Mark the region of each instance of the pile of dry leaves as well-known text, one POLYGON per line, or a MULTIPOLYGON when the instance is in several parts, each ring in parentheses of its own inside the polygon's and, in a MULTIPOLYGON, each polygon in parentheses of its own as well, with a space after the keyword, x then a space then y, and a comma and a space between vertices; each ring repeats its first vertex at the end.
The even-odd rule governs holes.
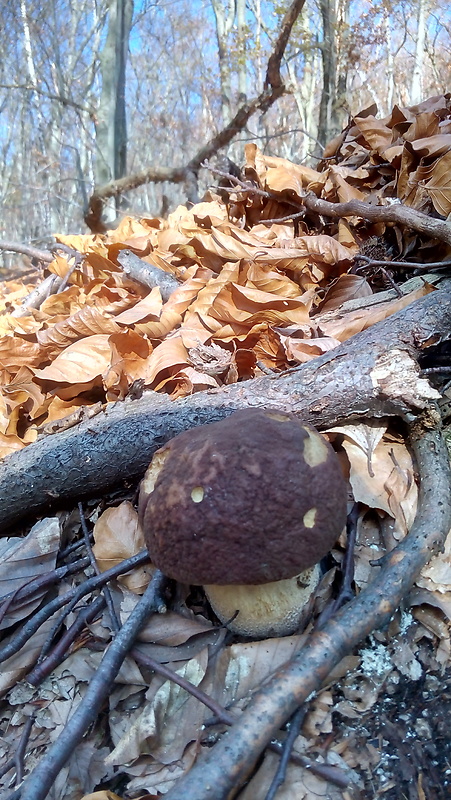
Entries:
MULTIPOLYGON (((193 208, 179 207, 166 219, 127 219, 106 235, 57 235, 61 247, 45 271, 57 277, 47 298, 39 297, 42 272, 0 284, 0 452, 3 457, 135 393, 152 390, 177 398, 270 373, 278 373, 315 358, 436 289, 422 274, 449 257, 449 245, 390 222, 368 222, 357 216, 329 219, 309 210, 309 196, 337 203, 359 200, 382 207, 403 203, 437 218, 451 213, 451 102, 445 95, 409 109, 396 107, 388 119, 377 120, 372 108, 354 118, 342 135, 328 145, 318 171, 261 153, 255 145, 248 145, 242 175, 228 190, 225 202, 214 192, 193 208), (178 281, 169 294, 147 270, 149 264, 178 281), (376 293, 396 286, 395 298, 373 304, 376 293)), ((27 534, 0 540, 1 694, 0 784, 8 796, 58 738, 86 690, 115 631, 111 603, 120 624, 126 620, 147 585, 151 568, 144 562, 111 584, 107 604, 93 577, 138 554, 144 547, 132 489, 87 506, 86 517, 93 525, 94 559, 85 555, 86 539, 80 538, 80 511, 70 510, 37 522, 27 534)), ((413 798, 445 797, 451 774, 435 713, 421 725, 399 698, 401 687, 414 686, 409 705, 437 697, 450 665, 451 539, 423 570, 403 608, 356 653, 345 657, 307 708, 294 752, 335 767, 342 781, 328 782, 314 770, 291 764, 278 799, 396 797, 410 784, 413 798), (409 737, 433 748, 412 764, 404 751, 409 737), (377 727, 372 709, 387 721, 377 727)), ((204 749, 212 746, 224 729, 223 721, 184 688, 132 656, 124 662, 103 712, 58 776, 49 798, 79 798, 99 788, 98 800, 116 797, 158 796, 174 788, 204 749)), ((231 637, 216 621, 200 590, 179 590, 172 611, 151 617, 135 649, 197 687, 215 703, 237 714, 262 682, 302 647, 317 618, 335 595, 346 545, 344 535, 328 560, 307 630, 295 636, 254 642, 231 637)), ((324 432, 338 452, 359 508, 354 583, 356 593, 369 586, 389 553, 409 531, 417 509, 416 468, 401 424, 395 419, 366 419, 354 424, 338 425, 324 432)), ((279 756, 268 751, 239 797, 265 800, 279 756)), ((450 702, 449 687, 441 702, 450 702)))

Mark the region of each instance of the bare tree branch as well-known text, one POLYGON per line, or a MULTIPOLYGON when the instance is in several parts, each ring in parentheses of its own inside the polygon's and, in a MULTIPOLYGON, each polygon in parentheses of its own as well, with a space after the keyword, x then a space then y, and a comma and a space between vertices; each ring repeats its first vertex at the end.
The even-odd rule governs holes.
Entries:
POLYGON ((0 250, 19 253, 49 264, 54 259, 54 255, 47 251, 28 245, 22 243, 0 240, 0 250))
POLYGON ((147 183, 168 181, 175 183, 183 183, 192 172, 197 173, 203 161, 207 160, 219 150, 229 144, 239 131, 243 130, 251 116, 258 111, 264 113, 286 90, 280 75, 280 65, 294 24, 306 0, 293 0, 282 22, 282 27, 273 52, 269 60, 264 90, 254 99, 242 105, 229 123, 197 152, 193 158, 183 167, 151 167, 147 170, 112 181, 102 187, 97 188, 90 198, 88 211, 85 216, 85 222, 93 232, 105 232, 105 227, 101 220, 104 201, 147 183))
POLYGON ((320 199, 311 193, 306 196, 302 201, 307 209, 330 218, 338 218, 354 216, 358 216, 367 221, 394 223, 414 230, 431 238, 435 238, 451 245, 451 225, 447 221, 437 219, 400 203, 388 206, 374 206, 359 200, 353 200, 342 203, 335 203, 320 199))

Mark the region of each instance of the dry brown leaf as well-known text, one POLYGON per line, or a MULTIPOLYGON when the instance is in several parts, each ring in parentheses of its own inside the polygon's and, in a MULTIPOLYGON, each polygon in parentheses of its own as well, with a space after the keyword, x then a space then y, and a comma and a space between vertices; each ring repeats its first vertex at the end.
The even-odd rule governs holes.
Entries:
POLYGON ((79 384, 87 383, 100 376, 109 368, 111 361, 111 350, 108 334, 98 334, 80 340, 67 347, 62 353, 57 356, 49 366, 35 370, 35 377, 41 381, 51 381, 57 383, 79 384))
MULTIPOLYGON (((3 596, 14 591, 38 577, 54 569, 60 545, 60 524, 57 517, 43 519, 36 523, 24 538, 8 538, 0 540, 0 595, 3 596)), ((15 604, 12 610, 8 611, 0 623, 0 630, 9 627, 16 622, 26 617, 39 605, 46 590, 35 593, 31 601, 15 604)))
POLYGON ((62 350, 70 345, 74 341, 97 334, 110 334, 120 331, 119 325, 100 308, 96 306, 85 305, 83 308, 52 326, 37 332, 38 341, 45 349, 46 357, 54 357, 62 350))
POLYGON ((343 274, 335 282, 331 284, 327 290, 320 309, 322 314, 339 308, 343 303, 353 299, 369 296, 373 294, 371 287, 365 277, 352 274, 343 274))
MULTIPOLYGON (((106 509, 95 523, 93 533, 95 543, 93 549, 99 568, 103 572, 141 551, 145 546, 144 534, 139 524, 137 513, 129 501, 125 501, 118 506, 106 509)), ((149 569, 145 567, 138 567, 118 579, 128 589, 138 594, 143 593, 149 581, 149 569)))
MULTIPOLYGON (((172 681, 165 681, 156 691, 154 686, 150 687, 146 695, 148 702, 135 716, 118 741, 113 737, 115 747, 106 759, 107 765, 123 765, 131 762, 145 754, 151 755, 154 760, 162 766, 176 763, 181 759, 188 744, 200 738, 205 708, 192 696, 172 681)), ((205 648, 202 653, 182 666, 177 665, 175 671, 196 686, 201 682, 205 674, 208 658, 205 648)), ((158 786, 158 775, 149 776, 150 789, 155 790, 158 786)))
POLYGON ((380 120, 371 115, 364 117, 354 117, 354 123, 358 128, 369 147, 380 155, 383 156, 386 149, 392 144, 393 136, 393 131, 380 120))
POLYGON ((444 551, 434 556, 428 564, 422 569, 419 577, 416 582, 417 586, 427 589, 433 592, 449 595, 449 600, 451 604, 451 531, 445 542, 444 551))
POLYGON ((430 293, 435 288, 426 282, 421 288, 397 299, 364 309, 349 312, 339 315, 334 312, 327 312, 315 316, 315 322, 323 335, 334 337, 341 342, 383 320, 389 316, 401 310, 414 301, 430 293))
POLYGON ((14 452, 22 449, 26 445, 25 441, 14 434, 7 435, 7 434, 0 432, 0 458, 6 457, 14 452))
POLYGON ((132 330, 112 334, 109 339, 111 350, 111 367, 103 376, 103 384, 107 392, 107 397, 109 401, 116 399, 123 399, 127 396, 129 388, 135 381, 140 380, 146 381, 148 373, 149 358, 153 348, 147 339, 132 330))
POLYGON ((414 478, 414 467, 410 453, 404 444, 384 438, 385 425, 375 421, 363 424, 340 426, 329 429, 329 433, 340 433, 344 436, 343 445, 350 462, 350 480, 355 500, 364 503, 370 508, 381 509, 395 519, 398 533, 403 536, 411 526, 416 512, 418 491, 414 478))
POLYGON ((312 339, 300 339, 281 336, 281 340, 286 350, 286 356, 288 361, 293 361, 299 363, 305 363, 337 347, 340 343, 339 341, 330 337, 320 337, 312 339))
POLYGON ((0 366, 9 369, 12 373, 17 372, 20 366, 31 367, 37 367, 41 362, 43 356, 41 347, 37 344, 21 338, 20 336, 7 335, 0 338, 0 366))

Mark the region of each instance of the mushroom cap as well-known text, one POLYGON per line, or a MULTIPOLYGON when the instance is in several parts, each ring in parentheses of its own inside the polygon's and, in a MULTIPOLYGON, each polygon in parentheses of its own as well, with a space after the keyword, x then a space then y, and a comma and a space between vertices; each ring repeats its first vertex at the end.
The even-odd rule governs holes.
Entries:
POLYGON ((205 585, 204 589, 211 606, 219 619, 234 633, 253 638, 290 635, 296 631, 309 610, 309 601, 321 577, 320 565, 316 565, 297 576, 287 579, 261 585, 236 585, 232 586, 216 585, 205 585))
POLYGON ((315 428, 300 421, 292 414, 275 410, 247 409, 234 413, 222 421, 197 427, 176 436, 156 453, 141 485, 139 511, 148 549, 153 563, 171 578, 190 584, 261 584, 294 577, 320 561, 334 545, 346 521, 347 489, 338 458, 331 446, 315 428))

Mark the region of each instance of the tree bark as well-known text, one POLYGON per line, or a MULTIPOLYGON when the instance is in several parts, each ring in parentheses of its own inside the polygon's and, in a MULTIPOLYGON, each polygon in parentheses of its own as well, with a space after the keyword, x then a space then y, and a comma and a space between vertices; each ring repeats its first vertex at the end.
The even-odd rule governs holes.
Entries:
POLYGON ((221 419, 238 409, 252 406, 275 407, 296 413, 300 418, 320 428, 368 416, 378 417, 397 415, 409 420, 438 396, 427 381, 419 377, 418 358, 425 343, 448 335, 451 324, 451 281, 447 280, 442 288, 413 303, 399 313, 353 337, 332 351, 308 363, 278 375, 262 377, 198 394, 173 402, 165 395, 149 392, 140 399, 116 403, 97 416, 71 429, 42 439, 5 459, 0 466, 0 529, 4 530, 28 514, 46 511, 53 501, 65 502, 100 493, 124 481, 129 481, 142 476, 156 449, 177 434, 191 427, 221 419))
MULTIPOLYGON (((107 36, 101 55, 102 91, 99 105, 96 132, 96 149, 95 180, 96 186, 101 186, 112 180, 121 178, 126 173, 126 157, 127 141, 125 96, 126 66, 129 37, 133 13, 133 0, 111 0, 110 4, 107 36)), ((109 222, 116 217, 117 209, 113 208, 104 213, 109 222)), ((118 195, 116 195, 116 207, 118 202, 118 195)))

